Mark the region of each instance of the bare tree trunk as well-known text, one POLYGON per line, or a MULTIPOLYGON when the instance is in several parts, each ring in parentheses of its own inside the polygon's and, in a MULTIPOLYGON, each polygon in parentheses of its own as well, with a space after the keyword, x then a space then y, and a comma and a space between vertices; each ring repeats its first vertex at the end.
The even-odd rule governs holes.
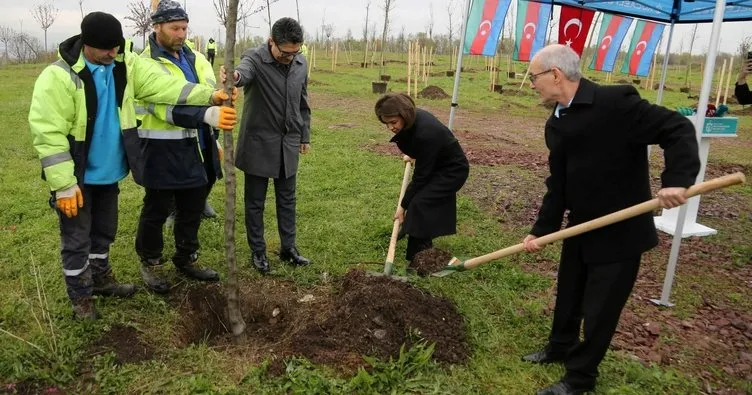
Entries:
POLYGON ((365 49, 364 50, 364 54, 363 67, 366 67, 367 62, 368 42, 368 27, 369 17, 370 1, 369 1, 366 6, 366 19, 365 23, 364 40, 365 49))
POLYGON ((699 24, 695 24, 691 38, 690 43, 689 54, 687 62, 686 69, 684 85, 685 87, 689 87, 689 76, 691 68, 692 60, 692 53, 693 47, 695 40, 697 31, 699 24))
POLYGON ((266 0, 267 5, 267 9, 269 28, 269 34, 271 38, 272 30, 272 24, 270 10, 270 1, 268 0, 266 0))
POLYGON ((297 18, 298 23, 300 23, 300 18, 299 7, 298 0, 296 0, 296 4, 297 18))
POLYGON ((83 7, 82 6, 83 0, 79 0, 79 4, 81 15, 82 20, 84 17, 83 7))
MULTIPOLYGON (((232 333, 236 340, 242 340, 246 326, 241 313, 239 299, 239 288, 237 274, 235 243, 236 178, 234 168, 235 154, 232 130, 223 130, 224 146, 224 163, 226 198, 225 205, 225 251, 228 264, 227 299, 228 307, 228 315, 232 333)), ((228 77, 224 87, 231 98, 234 85, 234 54, 236 35, 237 15, 239 0, 229 0, 226 31, 226 39, 224 63, 228 77)), ((232 105, 230 100, 224 105, 232 105)))

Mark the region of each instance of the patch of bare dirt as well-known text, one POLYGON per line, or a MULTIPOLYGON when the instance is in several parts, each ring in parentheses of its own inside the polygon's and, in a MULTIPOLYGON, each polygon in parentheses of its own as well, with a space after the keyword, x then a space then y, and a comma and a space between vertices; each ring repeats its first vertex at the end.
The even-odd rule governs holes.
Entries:
POLYGON ((418 98, 433 99, 445 99, 451 97, 444 91, 439 86, 429 85, 418 93, 418 98))
POLYGON ((121 324, 115 324, 95 342, 91 346, 89 352, 91 356, 103 354, 111 352, 114 353, 116 363, 121 364, 136 363, 148 360, 153 359, 155 355, 155 349, 150 345, 142 341, 139 336, 139 331, 134 327, 121 324))
POLYGON ((431 274, 442 270, 448 265, 453 256, 449 252, 436 248, 429 248, 416 254, 412 262, 408 265, 408 269, 412 269, 420 276, 425 277, 431 274))
POLYGON ((244 340, 238 345, 229 334, 225 297, 219 285, 189 287, 173 303, 177 303, 182 317, 178 332, 180 343, 187 344, 204 341, 232 352, 241 350, 253 360, 272 359, 272 372, 281 369, 282 360, 294 356, 303 356, 317 363, 327 364, 346 372, 352 372, 367 364, 360 356, 369 355, 383 358, 398 357, 401 344, 410 344, 417 339, 409 334, 411 330, 417 331, 419 337, 435 344, 434 360, 447 364, 462 363, 470 356, 465 336, 464 320, 449 299, 433 296, 407 283, 384 276, 367 276, 364 271, 354 270, 349 272, 332 288, 303 289, 289 282, 262 278, 242 287, 240 297, 243 315, 247 326, 244 340))

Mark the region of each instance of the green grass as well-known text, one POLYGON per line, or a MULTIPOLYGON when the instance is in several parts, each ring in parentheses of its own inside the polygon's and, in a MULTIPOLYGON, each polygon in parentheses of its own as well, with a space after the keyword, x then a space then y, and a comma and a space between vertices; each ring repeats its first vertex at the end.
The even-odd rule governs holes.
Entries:
MULTIPOLYGON (((527 394, 558 379, 564 370, 556 366, 532 366, 521 362, 519 356, 544 344, 551 319, 542 313, 548 304, 552 279, 524 271, 519 264, 529 257, 501 261, 442 279, 414 279, 415 285, 452 298, 466 319, 472 357, 466 365, 443 369, 430 362, 430 345, 411 348, 394 361, 373 361, 374 369, 344 378, 328 368, 297 359, 288 361, 283 377, 267 376, 268 363, 252 363, 238 356, 202 345, 179 348, 172 341, 178 313, 159 296, 141 292, 130 300, 100 299, 96 304, 105 319, 90 324, 72 320, 60 268, 57 219, 46 203, 48 193, 41 179, 26 120, 34 80, 43 66, 9 66, 0 70, 5 89, 0 90, 1 152, 0 190, 0 306, 0 384, 30 381, 64 388, 72 392, 127 393, 153 392, 176 393, 482 393, 527 394), (87 346, 116 322, 137 327, 143 340, 157 347, 160 358, 137 364, 117 365, 110 354, 87 359, 87 346), (46 305, 37 298, 37 282, 47 295, 46 305), (52 331, 41 313, 48 307, 52 331), (31 270, 39 266, 38 276, 31 270)), ((303 157, 298 175, 298 241, 300 249, 314 260, 314 266, 293 270, 278 264, 275 255, 270 256, 280 275, 303 286, 321 284, 324 272, 337 277, 358 263, 384 260, 402 168, 400 161, 363 150, 364 145, 388 141, 389 135, 373 117, 370 81, 377 79, 377 70, 339 67, 337 73, 313 72, 310 90, 315 97, 311 153, 303 157), (328 128, 336 123, 353 123, 353 128, 328 128)), ((626 394, 661 393, 691 393, 699 391, 700 380, 668 368, 646 367, 623 354, 610 352, 601 367, 598 392, 626 394)), ((474 256, 517 243, 530 224, 499 225, 497 221, 464 194, 459 198, 459 235, 438 239, 436 245, 459 256, 474 256)), ((112 247, 111 259, 119 280, 140 283, 134 237, 143 192, 130 178, 121 183, 119 235, 112 247)), ((501 96, 487 92, 487 72, 463 73, 460 106, 491 114, 502 111, 542 118, 548 113, 535 105, 535 96, 501 96)), ((223 221, 210 219, 201 225, 202 262, 213 265, 225 279, 223 221)), ((239 177, 236 245, 242 281, 258 277, 248 266, 249 255, 242 215, 242 177, 239 177)), ((270 252, 278 248, 273 197, 270 192, 265 219, 270 252)), ((223 215, 224 188, 220 183, 211 194, 212 205, 223 215)), ((436 77, 429 82, 451 93, 452 78, 436 77)), ((397 250, 396 274, 404 274, 404 241, 397 250)), ((686 105, 680 94, 668 92, 665 104, 686 105)), ((393 79, 404 76, 404 65, 388 65, 393 79)), ((450 108, 449 100, 418 103, 450 108)), ((166 256, 172 253, 171 235, 166 235, 166 256)), ((470 177, 482 177, 486 169, 473 169, 470 177)), ((744 118, 740 126, 750 130, 750 119, 744 118)), ((324 60, 319 60, 319 69, 330 67, 324 60)), ((734 146, 728 148, 730 157, 736 155, 734 146)), ((748 155, 741 155, 746 164, 752 163, 748 155)), ((556 258, 555 248, 545 252, 556 258)), ((749 254, 742 246, 739 254, 749 254)))

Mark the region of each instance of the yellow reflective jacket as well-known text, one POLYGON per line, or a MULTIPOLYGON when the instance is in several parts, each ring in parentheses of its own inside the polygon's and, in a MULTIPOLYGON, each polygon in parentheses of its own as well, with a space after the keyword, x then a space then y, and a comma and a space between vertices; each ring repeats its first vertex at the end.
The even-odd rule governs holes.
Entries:
MULTIPOLYGON (((207 107, 179 106, 149 103, 145 100, 139 100, 136 106, 137 117, 140 121, 139 134, 142 140, 143 172, 143 186, 156 189, 182 189, 199 187, 207 184, 208 180, 204 164, 205 159, 212 164, 216 175, 221 175, 221 168, 218 159, 216 140, 209 126, 202 121, 207 107), (206 152, 210 157, 205 158, 199 146, 198 133, 203 133, 206 152)), ((156 42, 155 36, 152 32, 145 48, 140 56, 157 65, 163 73, 185 80, 185 75, 177 65, 167 58, 156 42)), ((184 45, 183 54, 194 72, 200 85, 214 88, 216 84, 213 68, 203 55, 192 51, 189 47, 184 45)))
MULTIPOLYGON (((97 109, 97 95, 91 74, 84 60, 82 43, 78 34, 60 44, 58 54, 60 59, 43 70, 35 84, 28 118, 34 147, 42 164, 42 175, 52 192, 71 187, 77 183, 83 183, 90 141, 92 137, 97 109)), ((125 41, 118 52, 113 70, 120 125, 128 163, 135 180, 139 183, 141 174, 140 143, 137 133, 137 120, 135 112, 135 98, 157 103, 208 105, 213 92, 211 88, 187 82, 183 79, 167 76, 152 62, 145 61, 132 52, 131 41, 125 41)))

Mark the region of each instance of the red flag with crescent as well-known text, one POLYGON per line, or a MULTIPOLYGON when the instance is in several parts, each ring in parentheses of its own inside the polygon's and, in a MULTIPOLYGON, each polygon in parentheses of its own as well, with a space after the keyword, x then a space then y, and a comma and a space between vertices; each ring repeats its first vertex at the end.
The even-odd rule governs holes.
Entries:
POLYGON ((570 46, 578 55, 582 56, 582 54, 594 16, 595 11, 566 5, 562 5, 560 15, 558 40, 559 44, 570 46))

